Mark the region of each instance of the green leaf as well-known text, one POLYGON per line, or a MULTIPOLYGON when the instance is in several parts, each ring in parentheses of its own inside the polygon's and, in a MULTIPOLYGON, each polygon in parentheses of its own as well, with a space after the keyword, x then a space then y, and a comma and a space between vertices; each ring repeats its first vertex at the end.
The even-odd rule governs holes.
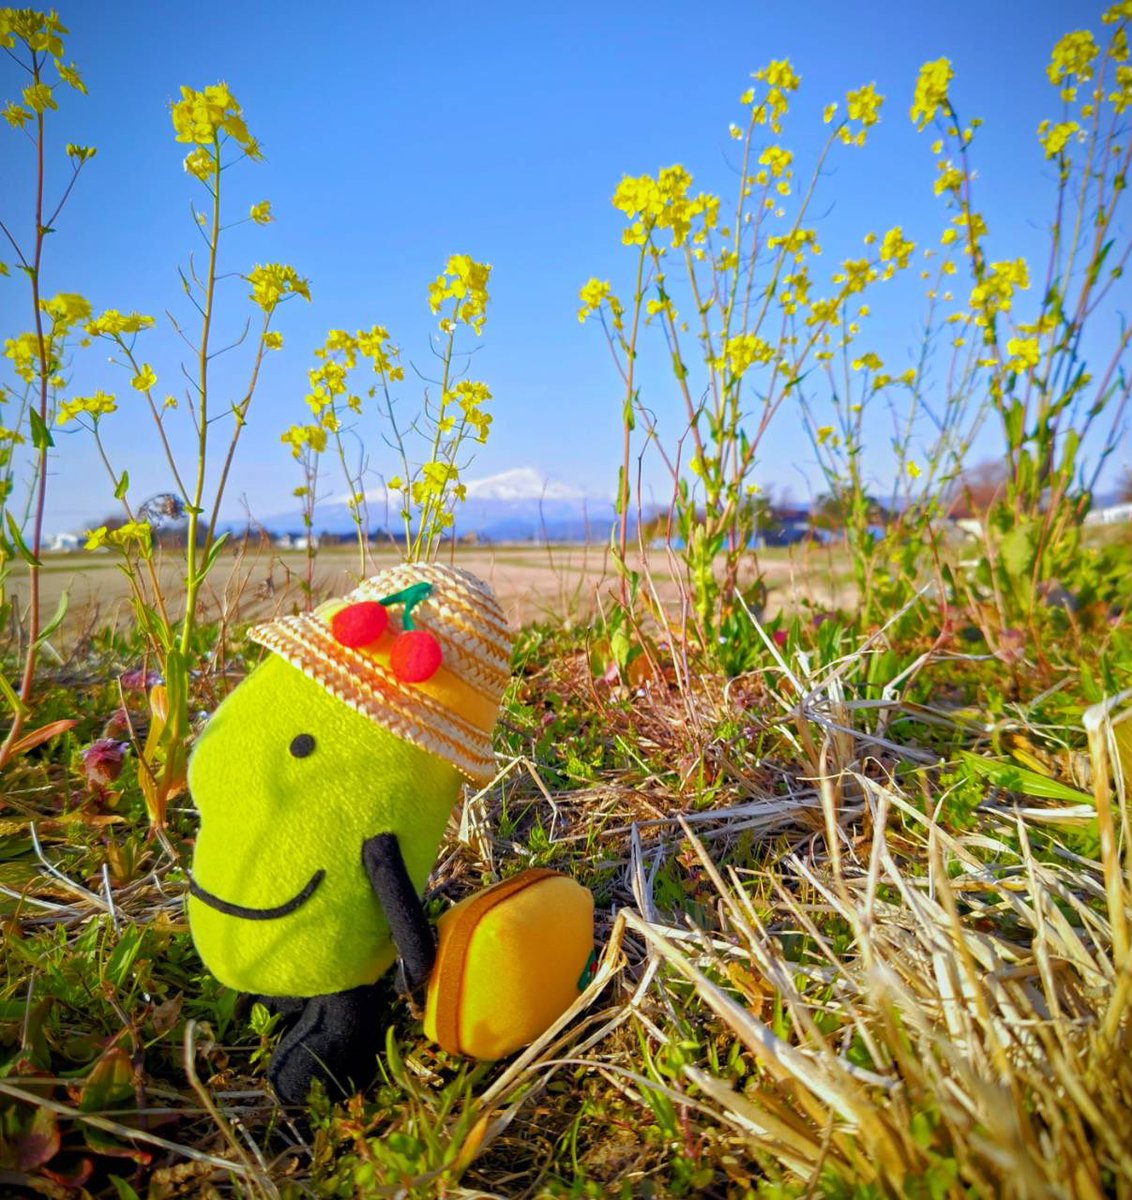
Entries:
POLYGON ((198 584, 204 580, 212 569, 214 565, 220 550, 230 535, 226 532, 215 539, 209 548, 204 562, 200 569, 197 578, 198 584))
POLYGON ((35 641, 36 646, 42 645, 60 626, 68 610, 69 602, 69 592, 64 591, 60 596, 55 613, 47 624, 40 631, 35 641))
POLYGON ((49 429, 41 416, 34 408, 29 408, 28 413, 32 443, 36 450, 43 451, 54 446, 54 442, 49 429))
POLYGON ((28 710, 22 702, 4 674, 0 671, 0 692, 13 712, 27 715, 28 710))
POLYGON ((107 960, 105 970, 107 977, 119 987, 123 987, 127 981, 141 948, 142 936, 138 926, 129 926, 123 931, 122 936, 107 960))
POLYGON ((1002 564, 1010 578, 1016 580, 1027 578, 1032 568, 1036 546, 1034 531, 1028 523, 1018 523, 1003 536, 1000 545, 1000 553, 1002 564))
POLYGON ((110 1180, 116 1189, 119 1200, 140 1200, 139 1195, 125 1179, 115 1175, 110 1175, 110 1180))
POLYGON ((119 500, 123 499, 128 491, 129 483, 129 478, 128 471, 123 470, 122 474, 115 487, 114 494, 115 498, 119 500))
POLYGON ((1021 794, 1044 799, 1060 800, 1073 803, 1093 804, 1093 797, 1089 794, 1068 786, 1038 772, 1021 767, 1012 762, 985 758, 967 751, 960 751, 960 757, 967 768, 975 774, 987 779, 996 786, 1021 794))
POLYGON ((122 1046, 110 1046, 98 1059, 83 1084, 80 1092, 79 1109, 85 1113, 98 1112, 117 1107, 130 1102, 134 1098, 133 1067, 129 1056, 122 1046))
POLYGON ((23 539, 22 532, 11 511, 7 511, 5 515, 9 533, 18 554, 29 566, 39 567, 43 564, 32 552, 23 539))

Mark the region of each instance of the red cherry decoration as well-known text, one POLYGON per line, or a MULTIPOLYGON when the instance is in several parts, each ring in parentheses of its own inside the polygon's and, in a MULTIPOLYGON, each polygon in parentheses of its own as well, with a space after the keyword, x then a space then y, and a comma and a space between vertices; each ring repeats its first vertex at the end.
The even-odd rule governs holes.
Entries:
POLYGON ((349 605, 335 613, 331 619, 331 634, 338 643, 348 648, 356 649, 369 645, 381 636, 388 624, 388 613, 382 604, 372 601, 364 601, 349 605))
POLYGON ((390 654, 390 663, 395 676, 400 682, 413 683, 422 682, 432 677, 441 665, 442 653, 440 645, 435 637, 425 630, 414 629, 404 631, 395 639, 390 654))

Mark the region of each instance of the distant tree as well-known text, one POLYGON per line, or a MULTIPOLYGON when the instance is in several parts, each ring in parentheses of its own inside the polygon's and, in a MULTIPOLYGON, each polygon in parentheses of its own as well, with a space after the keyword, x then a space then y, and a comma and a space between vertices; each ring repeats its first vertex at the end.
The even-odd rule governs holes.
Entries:
POLYGON ((1003 494, 1007 480, 1007 464, 1001 460, 985 460, 964 470, 948 490, 945 508, 949 516, 956 518, 981 518, 1003 494))
MULTIPOLYGON (((814 527, 831 533, 843 532, 852 511, 853 497, 849 492, 827 492, 818 496, 811 510, 811 517, 814 527)), ((888 508, 870 494, 864 497, 869 526, 882 526, 887 524, 890 518, 888 508)))
POLYGON ((1117 480, 1116 489, 1117 498, 1120 503, 1132 503, 1132 466, 1125 466, 1117 480))

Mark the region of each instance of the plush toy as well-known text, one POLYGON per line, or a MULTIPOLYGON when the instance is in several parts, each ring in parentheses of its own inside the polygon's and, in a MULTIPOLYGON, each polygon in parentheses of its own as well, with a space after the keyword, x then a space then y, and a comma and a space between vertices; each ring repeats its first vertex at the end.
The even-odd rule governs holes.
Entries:
POLYGON ((456 906, 441 920, 439 956, 420 898, 463 781, 483 784, 495 773, 491 736, 508 674, 511 639, 502 613, 487 587, 466 572, 435 564, 404 564, 373 577, 344 599, 252 629, 250 637, 274 652, 228 696, 205 727, 189 763, 189 786, 201 819, 192 868, 188 909, 193 938, 207 967, 225 984, 263 997, 294 1020, 273 1056, 268 1075, 284 1103, 301 1103, 315 1077, 337 1094, 368 1078, 383 1037, 376 983, 399 956, 410 992, 426 1002, 426 1031, 449 1051, 485 1058, 501 1057, 540 1034, 578 994, 592 948, 592 900, 587 890, 554 872, 527 871, 456 906))

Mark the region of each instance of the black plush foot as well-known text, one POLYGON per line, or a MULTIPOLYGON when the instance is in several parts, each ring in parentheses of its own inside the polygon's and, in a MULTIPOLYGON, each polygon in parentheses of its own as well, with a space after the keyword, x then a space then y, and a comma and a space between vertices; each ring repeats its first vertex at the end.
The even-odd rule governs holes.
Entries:
POLYGON ((270 1014, 278 1014, 286 1020, 296 1017, 301 1013, 308 1002, 308 998, 298 997, 280 996, 254 995, 250 997, 251 1004, 258 1003, 264 1005, 270 1014))
POLYGON ((297 1021, 283 1036, 271 1060, 267 1075, 280 1101, 287 1106, 304 1104, 314 1079, 319 1079, 332 1099, 342 1099, 370 1082, 375 1070, 375 1060, 383 1041, 381 986, 376 984, 308 999, 297 1021))

